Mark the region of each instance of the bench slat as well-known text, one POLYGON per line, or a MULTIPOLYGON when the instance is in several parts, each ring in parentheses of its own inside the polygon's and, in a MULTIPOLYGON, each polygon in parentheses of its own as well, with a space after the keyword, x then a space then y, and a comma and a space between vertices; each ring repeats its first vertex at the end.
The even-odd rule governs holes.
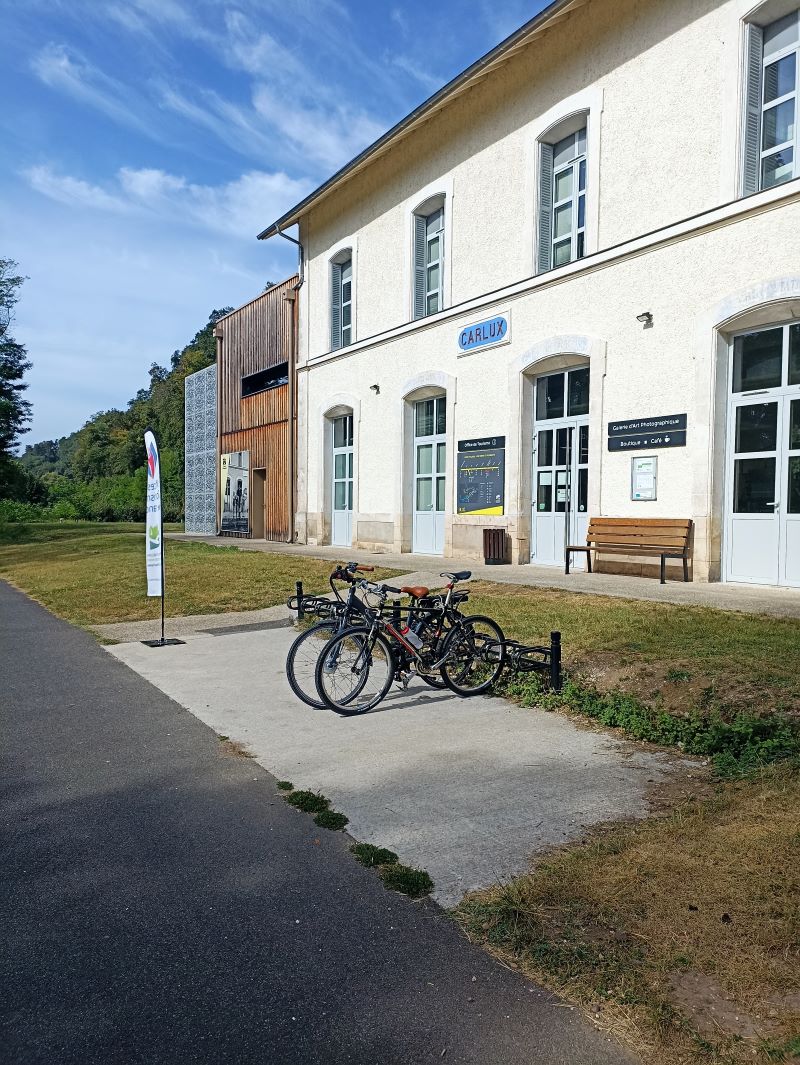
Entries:
POLYGON ((616 518, 594 517, 590 519, 591 524, 613 526, 623 526, 627 525, 644 527, 662 525, 676 527, 683 527, 688 529, 691 525, 691 519, 647 518, 616 518))

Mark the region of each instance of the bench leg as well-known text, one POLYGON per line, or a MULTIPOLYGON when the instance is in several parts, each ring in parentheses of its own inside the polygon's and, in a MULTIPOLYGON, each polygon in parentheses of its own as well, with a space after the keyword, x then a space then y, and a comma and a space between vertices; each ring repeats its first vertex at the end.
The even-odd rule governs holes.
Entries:
POLYGON ((662 554, 661 556, 660 573, 660 582, 663 586, 666 582, 666 575, 665 571, 666 561, 666 556, 662 554))
POLYGON ((569 549, 565 549, 565 575, 569 575, 570 569, 570 555, 571 553, 569 549))
POLYGON ((688 569, 688 560, 684 555, 683 562, 683 568, 684 582, 689 582, 688 569))
POLYGON ((591 551, 586 551, 587 563, 587 568, 589 573, 592 573, 592 555, 591 551))

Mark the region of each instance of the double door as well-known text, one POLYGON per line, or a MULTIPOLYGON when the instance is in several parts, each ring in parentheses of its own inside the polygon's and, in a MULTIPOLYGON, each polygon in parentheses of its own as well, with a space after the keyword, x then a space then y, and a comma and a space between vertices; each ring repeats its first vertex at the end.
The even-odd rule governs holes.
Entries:
POLYGON ((725 576, 730 581, 800 587, 800 324, 792 323, 739 334, 733 341, 729 383, 725 548, 725 576))
MULTIPOLYGON (((533 531, 531 560, 537 564, 559 566, 564 565, 566 545, 584 543, 588 527, 588 418, 550 423, 536 430, 533 461, 534 481, 532 527, 533 531)), ((574 568, 585 567, 585 555, 575 556, 574 568)))
POLYGON ((800 396, 774 395, 757 402, 754 397, 745 397, 733 404, 730 430, 729 499, 727 578, 736 582, 793 586, 800 587, 800 396))

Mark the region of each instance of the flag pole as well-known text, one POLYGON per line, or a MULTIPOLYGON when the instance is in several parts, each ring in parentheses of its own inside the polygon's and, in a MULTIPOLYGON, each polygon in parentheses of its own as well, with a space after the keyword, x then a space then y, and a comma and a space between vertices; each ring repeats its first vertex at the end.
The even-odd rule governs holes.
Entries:
POLYGON ((160 475, 159 477, 159 498, 160 520, 160 541, 161 565, 161 646, 165 646, 165 561, 164 538, 163 505, 163 495, 160 475))

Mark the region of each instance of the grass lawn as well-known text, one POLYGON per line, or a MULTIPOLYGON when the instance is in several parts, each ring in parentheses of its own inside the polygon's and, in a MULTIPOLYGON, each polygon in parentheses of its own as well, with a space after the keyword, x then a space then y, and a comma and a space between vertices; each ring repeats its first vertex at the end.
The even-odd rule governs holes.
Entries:
POLYGON ((565 592, 476 582, 471 585, 470 610, 495 617, 507 636, 531 643, 546 643, 552 630, 562 631, 564 663, 569 670, 602 691, 621 689, 676 713, 711 706, 730 709, 800 712, 800 620, 565 592))
MULTIPOLYGON (((149 619, 159 616, 158 599, 147 599, 144 554, 144 525, 100 523, 32 523, 28 525, 0 525, 0 576, 66 619, 82 626, 149 619)), ((166 615, 174 616, 256 609, 281 604, 294 592, 295 582, 302 579, 306 592, 316 593, 330 590, 327 581, 333 562, 181 542, 165 540, 166 589, 166 615)), ((379 578, 391 571, 376 571, 379 578)))
POLYGON ((800 775, 773 765, 753 779, 721 786, 712 797, 685 803, 662 818, 612 827, 584 844, 564 849, 538 865, 533 873, 466 899, 455 914, 469 936, 520 970, 580 1004, 596 1022, 628 1043, 651 1065, 676 1065, 680 1062, 724 1063, 798 1061, 800 1044, 800 775))

